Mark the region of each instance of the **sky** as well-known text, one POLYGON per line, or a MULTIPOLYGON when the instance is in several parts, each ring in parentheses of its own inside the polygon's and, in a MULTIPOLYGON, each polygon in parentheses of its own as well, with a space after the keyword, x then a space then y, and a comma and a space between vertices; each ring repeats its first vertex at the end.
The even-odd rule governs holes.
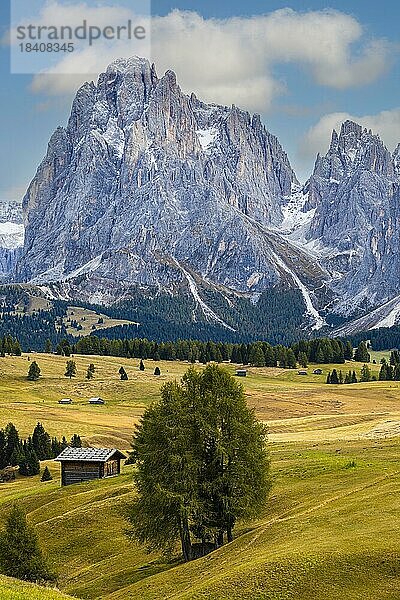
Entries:
MULTIPOLYGON (((260 115, 267 129, 278 137, 300 180, 304 182, 311 173, 317 152, 326 153, 332 131, 349 117, 379 134, 389 149, 393 150, 400 141, 400 39, 398 27, 400 20, 400 3, 392 0, 352 0, 324 3, 312 0, 284 2, 249 0, 242 2, 235 0, 202 0, 182 1, 152 0, 152 46, 150 59, 155 61, 159 75, 168 69, 173 69, 184 92, 194 92, 204 100, 228 105, 233 104, 260 115)), ((10 0, 0 0, 0 67, 1 75, 0 98, 0 201, 21 199, 45 152, 49 138, 57 126, 66 124, 75 91, 83 81, 94 79, 117 56, 129 56, 133 49, 125 42, 116 47, 102 44, 88 49, 79 59, 82 64, 90 64, 93 74, 65 75, 76 56, 70 56, 57 66, 58 74, 23 75, 10 73, 10 45, 6 34, 10 27, 10 0)), ((43 6, 42 18, 65 17, 66 11, 76 10, 84 16, 97 14, 103 23, 108 19, 124 19, 132 13, 134 0, 34 0, 43 6)), ((21 3, 32 6, 32 0, 11 0, 21 3)))

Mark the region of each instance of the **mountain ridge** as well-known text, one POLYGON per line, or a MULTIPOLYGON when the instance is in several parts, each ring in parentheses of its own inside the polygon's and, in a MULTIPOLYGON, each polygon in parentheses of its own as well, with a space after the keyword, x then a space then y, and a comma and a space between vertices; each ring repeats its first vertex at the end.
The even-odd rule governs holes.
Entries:
POLYGON ((392 156, 378 137, 350 120, 344 123, 339 134, 334 130, 327 155, 317 157, 313 173, 305 185, 301 186, 278 139, 267 131, 259 117, 236 108, 203 103, 194 95, 183 94, 172 71, 159 78, 153 65, 141 58, 115 60, 99 78, 98 83, 85 83, 76 94, 67 128, 58 128, 50 139, 48 150, 24 198, 25 244, 13 262, 11 280, 42 286, 95 303, 113 304, 121 298, 133 298, 139 288, 144 295, 151 287, 172 295, 183 294, 195 302, 194 323, 198 318, 232 327, 205 299, 202 287, 257 303, 261 293, 280 286, 300 290, 304 305, 304 327, 310 331, 326 328, 327 323, 355 319, 389 302, 399 294, 399 263, 400 175, 400 143, 392 156))

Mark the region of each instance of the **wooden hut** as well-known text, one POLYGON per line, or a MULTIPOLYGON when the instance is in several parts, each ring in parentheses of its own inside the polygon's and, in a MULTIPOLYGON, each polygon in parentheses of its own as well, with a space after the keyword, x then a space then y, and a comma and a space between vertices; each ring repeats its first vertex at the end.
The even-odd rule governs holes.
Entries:
POLYGON ((127 457, 117 449, 89 448, 74 448, 68 447, 62 451, 60 455, 54 460, 61 463, 61 485, 63 486, 116 476, 120 474, 120 461, 127 457))
POLYGON ((105 402, 102 398, 98 397, 94 397, 89 399, 89 404, 94 405, 104 405, 105 403, 105 402))
POLYGON ((247 370, 245 369, 239 369, 237 370, 236 371, 236 376, 241 377, 247 377, 247 370))

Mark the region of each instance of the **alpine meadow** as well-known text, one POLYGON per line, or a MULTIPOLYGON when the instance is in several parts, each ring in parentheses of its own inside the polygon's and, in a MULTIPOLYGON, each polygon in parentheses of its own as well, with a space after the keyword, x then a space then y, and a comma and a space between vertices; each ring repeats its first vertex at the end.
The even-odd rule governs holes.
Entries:
POLYGON ((262 0, 212 3, 207 1, 57 0, 11 0, 0 5, 1 130, 0 191, 0 600, 398 600, 400 596, 400 205, 399 8, 391 2, 299 2, 286 6, 262 0))

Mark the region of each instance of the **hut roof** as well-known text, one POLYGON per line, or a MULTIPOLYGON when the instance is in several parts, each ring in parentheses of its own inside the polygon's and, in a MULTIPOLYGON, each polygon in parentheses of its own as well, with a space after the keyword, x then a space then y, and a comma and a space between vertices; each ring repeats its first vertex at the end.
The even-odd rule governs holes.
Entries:
POLYGON ((117 449, 91 448, 75 448, 69 447, 64 449, 61 453, 55 460, 60 462, 69 461, 99 462, 105 462, 114 457, 122 459, 127 457, 117 449))

